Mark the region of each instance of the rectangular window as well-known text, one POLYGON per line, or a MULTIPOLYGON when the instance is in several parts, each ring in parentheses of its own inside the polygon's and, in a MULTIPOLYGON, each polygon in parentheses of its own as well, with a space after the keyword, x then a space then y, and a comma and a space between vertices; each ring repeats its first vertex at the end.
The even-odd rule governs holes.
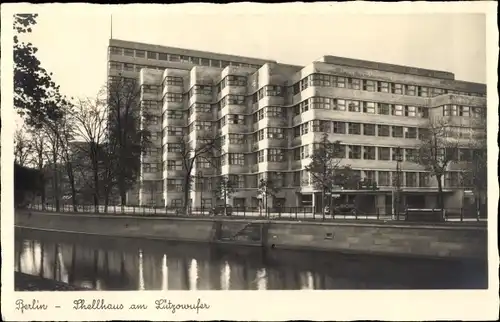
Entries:
POLYGON ((182 102, 183 100, 183 95, 178 93, 166 93, 165 97, 167 102, 182 102))
POLYGON ((124 49, 124 54, 125 56, 134 57, 134 50, 132 49, 124 49))
POLYGON ((183 128, 181 127, 176 127, 171 126, 167 127, 167 135, 170 136, 183 136, 183 128))
POLYGON ((378 185, 381 186, 391 186, 390 177, 390 172, 386 171, 378 171, 378 185))
POLYGON ((244 144, 246 143, 245 136, 244 134, 238 134, 230 133, 229 136, 229 143, 231 144, 235 144, 239 145, 240 144, 244 144))
POLYGON ((374 124, 364 124, 363 127, 363 135, 371 136, 375 136, 376 132, 376 128, 374 124))
POLYGON ((360 79, 348 78, 347 80, 348 88, 358 90, 362 89, 361 88, 361 81, 360 79))
POLYGON ((193 88, 193 94, 202 95, 212 95, 212 87, 208 85, 195 85, 193 88))
POLYGON ((195 126, 196 130, 200 130, 209 131, 212 129, 212 122, 208 121, 196 121, 195 126))
POLYGON ((145 58, 146 54, 147 53, 143 50, 136 50, 135 52, 135 56, 138 58, 145 58))
POLYGON ((337 134, 346 134, 346 123, 344 122, 334 122, 333 125, 333 132, 337 134))
POLYGON ((382 92, 389 93, 389 83, 385 82, 378 82, 378 92, 382 92))
POLYGON ((159 53, 159 60, 167 61, 168 59, 168 54, 164 53, 159 53))
POLYGON ((158 54, 155 52, 148 51, 147 54, 147 58, 150 59, 154 59, 154 60, 158 59, 157 56, 158 58, 158 54))
POLYGON ((272 139, 283 139, 284 137, 284 129, 282 128, 267 128, 267 138, 272 139))
POLYGON ((418 89, 418 96, 424 97, 428 97, 429 95, 429 89, 430 88, 426 87, 419 86, 418 89))
POLYGON ((336 82, 335 86, 339 88, 345 88, 346 86, 346 78, 342 77, 336 77, 336 82))
POLYGON ((390 161, 390 148, 386 147, 378 147, 378 160, 390 161))
POLYGON ((280 149, 267 149, 267 153, 268 153, 267 157, 267 161, 270 162, 281 162, 285 161, 284 155, 286 155, 283 153, 285 152, 280 149))
POLYGON ((153 85, 142 85, 142 90, 144 94, 158 94, 159 92, 159 86, 153 85))
POLYGON ((227 82, 227 86, 246 86, 247 84, 247 80, 245 76, 233 75, 228 75, 226 78, 227 82))
POLYGON ((257 159, 258 163, 260 163, 264 162, 264 150, 260 150, 258 151, 257 152, 257 159))
POLYGON ((272 118, 282 118, 286 116, 282 107, 271 106, 266 108, 266 113, 267 117, 272 118))
POLYGON ((151 100, 143 100, 141 103, 141 107, 146 110, 159 110, 161 107, 158 103, 157 101, 151 100))
POLYGON ((183 119, 184 117, 184 111, 180 110, 167 110, 166 113, 166 118, 169 119, 183 119))
POLYGON ((239 154, 230 153, 229 156, 229 164, 232 165, 239 165, 243 166, 245 164, 244 159, 244 154, 237 153, 239 154))
POLYGON ((245 101, 245 97, 242 95, 234 95, 228 94, 230 95, 225 96, 225 100, 227 105, 244 105, 245 101))
POLYGON ((175 62, 180 62, 180 57, 179 55, 171 54, 169 55, 170 61, 175 62))
POLYGON ((432 91, 432 96, 438 96, 444 94, 445 90, 444 92, 444 89, 437 88, 433 88, 432 91))
POLYGON ((361 146, 357 146, 351 145, 349 147, 349 159, 361 159, 361 146))
POLYGON ((397 116, 403 116, 404 114, 404 106, 402 105, 392 105, 392 115, 397 116))
POLYGON ((314 97, 310 99, 310 104, 312 109, 331 109, 331 100, 330 98, 322 97, 314 97))
POLYGON ((347 110, 346 109, 346 101, 342 99, 336 99, 334 102, 334 110, 343 111, 347 110))
POLYGON ((376 152, 375 147, 365 146, 363 148, 363 159, 368 160, 375 160, 376 158, 376 152))
POLYGON ((428 113, 428 108, 424 107, 418 107, 417 112, 417 116, 420 118, 428 118, 429 114, 428 113))
POLYGON ((462 161, 471 161, 473 160, 472 155, 472 150, 468 149, 459 149, 459 160, 462 161))
POLYGON ((365 113, 369 113, 374 114, 375 112, 375 103, 373 102, 363 102, 363 112, 365 113))
POLYGON ((330 75, 318 74, 313 74, 309 76, 309 79, 311 86, 326 87, 328 87, 332 85, 331 81, 331 77, 330 75))
POLYGON ((385 103, 378 103, 378 114, 383 115, 390 115, 391 111, 390 109, 390 105, 385 103))
POLYGON ((403 93, 403 85, 401 84, 392 84, 391 89, 392 89, 392 93, 395 94, 402 95, 403 93))
POLYGON ((235 124, 244 125, 245 121, 245 119, 244 115, 237 115, 231 114, 227 116, 227 120, 228 124, 235 124))
POLYGON ((168 143, 167 146, 167 152, 181 152, 182 150, 182 144, 178 143, 168 143))
POLYGON ((167 170, 181 171, 182 169, 182 161, 174 160, 167 160, 167 170))
POLYGON ((166 76, 164 80, 164 84, 166 85, 179 86, 183 86, 183 78, 181 77, 170 76, 166 76))
POLYGON ((305 145, 300 147, 300 153, 301 159, 304 159, 309 157, 309 146, 307 145, 305 145))
POLYGON ((197 113, 211 113, 212 111, 210 104, 204 103, 194 103, 192 106, 196 112, 197 113))
POLYGON ((308 133, 309 131, 309 123, 307 122, 305 123, 304 123, 300 125, 301 131, 301 135, 304 135, 308 133))
POLYGON ((413 127, 409 127, 405 128, 405 138, 412 139, 416 139, 417 137, 417 128, 413 127))
POLYGON ((200 64, 203 66, 210 66, 210 60, 205 58, 201 58, 200 64))
POLYGON ((399 126, 393 126, 392 129, 392 137, 398 138, 402 138, 403 136, 403 127, 399 126))
POLYGON ((410 117, 415 117, 417 113, 417 108, 414 106, 405 106, 405 116, 410 117))
POLYGON ((459 112, 459 116, 466 117, 470 117, 470 107, 468 106, 460 106, 459 112))
POLYGON ((390 127, 386 125, 378 125, 378 136, 386 137, 390 136, 390 127))
POLYGON ((406 179, 406 186, 409 187, 416 187, 417 185, 417 173, 415 172, 407 172, 405 173, 406 179))
POLYGON ((368 91, 372 91, 372 92, 376 91, 376 83, 375 81, 367 80, 363 80, 363 90, 368 91))
POLYGON ((416 96, 416 86, 412 85, 406 85, 405 88, 405 95, 412 96, 416 96))
POLYGON ((124 70, 127 71, 134 71, 134 64, 126 63, 124 63, 124 70))
POLYGON ((405 161, 410 162, 418 162, 418 153, 417 149, 411 149, 407 148, 403 151, 405 151, 405 161))
POLYGON ((348 111, 353 112, 360 112, 360 102, 358 101, 346 101, 346 105, 348 106, 348 111))
POLYGON ((279 97, 284 96, 284 92, 282 86, 274 85, 268 85, 266 86, 265 87, 265 96, 274 96, 279 97))
POLYGON ((417 175, 419 175, 419 187, 430 187, 430 175, 429 173, 421 172, 417 175))
POLYGON ((109 47, 109 51, 111 55, 123 55, 123 49, 118 47, 109 47))
POLYGON ((349 123, 348 130, 349 128, 349 134, 360 135, 361 133, 361 124, 359 123, 349 123))

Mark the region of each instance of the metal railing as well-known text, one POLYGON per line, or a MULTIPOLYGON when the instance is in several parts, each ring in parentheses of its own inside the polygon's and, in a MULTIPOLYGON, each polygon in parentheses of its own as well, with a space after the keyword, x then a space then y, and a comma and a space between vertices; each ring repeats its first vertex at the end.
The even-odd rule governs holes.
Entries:
MULTIPOLYGON (((123 215, 157 217, 215 217, 223 216, 226 218, 243 219, 241 218, 256 219, 306 221, 362 220, 367 221, 406 221, 406 213, 402 211, 399 215, 395 214, 387 214, 377 210, 369 213, 363 212, 336 212, 335 214, 316 212, 313 207, 289 207, 269 208, 267 209, 255 207, 233 207, 229 208, 230 215, 213 215, 211 207, 203 208, 189 208, 187 212, 181 207, 160 207, 130 206, 110 205, 106 207, 102 205, 97 206, 91 205, 78 205, 75 212, 74 206, 65 204, 60 206, 58 212, 55 206, 49 204, 44 207, 40 204, 28 205, 23 209, 31 209, 36 211, 68 213, 94 214, 113 215, 123 215)), ((487 221, 486 214, 480 214, 476 211, 459 208, 448 209, 444 210, 444 222, 472 222, 487 221)), ((439 213, 438 208, 432 211, 439 213)))

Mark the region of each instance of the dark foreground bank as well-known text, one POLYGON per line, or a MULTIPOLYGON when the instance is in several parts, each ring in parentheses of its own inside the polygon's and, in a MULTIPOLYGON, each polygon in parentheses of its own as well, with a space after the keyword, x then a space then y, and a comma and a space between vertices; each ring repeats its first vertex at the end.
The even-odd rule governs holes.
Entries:
POLYGON ((76 291, 89 290, 89 289, 81 287, 70 285, 69 284, 54 280, 26 274, 18 272, 15 272, 15 290, 18 291, 76 291))

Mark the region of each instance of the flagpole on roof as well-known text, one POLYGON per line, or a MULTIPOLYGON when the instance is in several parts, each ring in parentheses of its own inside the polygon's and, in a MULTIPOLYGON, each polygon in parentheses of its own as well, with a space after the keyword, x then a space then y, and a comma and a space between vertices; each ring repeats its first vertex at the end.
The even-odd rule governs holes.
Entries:
POLYGON ((113 39, 113 24, 112 15, 111 13, 110 26, 111 35, 110 39, 113 39))

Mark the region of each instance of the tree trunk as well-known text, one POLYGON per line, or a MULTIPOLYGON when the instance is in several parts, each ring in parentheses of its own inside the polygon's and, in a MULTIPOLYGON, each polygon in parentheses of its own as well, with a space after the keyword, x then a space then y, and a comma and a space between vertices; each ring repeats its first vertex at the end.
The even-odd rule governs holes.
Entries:
POLYGON ((70 182, 71 191, 72 197, 72 202, 73 210, 74 212, 78 212, 77 204, 78 206, 77 199, 76 188, 75 184, 75 180, 74 176, 73 169, 71 162, 68 162, 67 165, 67 170, 68 178, 70 182))
POLYGON ((442 182, 442 176, 436 176, 437 181, 438 185, 438 206, 440 210, 441 219, 444 220, 444 200, 442 182))
POLYGON ((108 212, 109 198, 109 192, 107 188, 104 192, 104 213, 107 213, 108 212))
POLYGON ((59 212, 60 210, 59 190, 59 181, 58 183, 59 177, 57 171, 57 167, 55 163, 55 159, 57 158, 54 158, 54 196, 55 202, 56 212, 59 212))
POLYGON ((99 210, 99 179, 98 170, 97 166, 94 161, 93 169, 94 183, 94 191, 93 195, 95 210, 98 214, 99 210))
POLYGON ((46 210, 46 193, 45 180, 42 174, 41 185, 41 192, 40 190, 41 196, 42 210, 46 210))
POLYGON ((321 202, 321 206, 320 210, 321 208, 322 218, 324 222, 325 219, 325 213, 324 209, 325 207, 324 208, 325 200, 325 187, 323 187, 322 191, 321 202))
POLYGON ((190 183, 190 180, 191 178, 189 174, 186 174, 184 178, 184 188, 183 192, 184 198, 184 204, 183 206, 185 214, 188 214, 189 202, 190 183))
POLYGON ((224 192, 224 215, 227 215, 227 187, 225 187, 224 192))

